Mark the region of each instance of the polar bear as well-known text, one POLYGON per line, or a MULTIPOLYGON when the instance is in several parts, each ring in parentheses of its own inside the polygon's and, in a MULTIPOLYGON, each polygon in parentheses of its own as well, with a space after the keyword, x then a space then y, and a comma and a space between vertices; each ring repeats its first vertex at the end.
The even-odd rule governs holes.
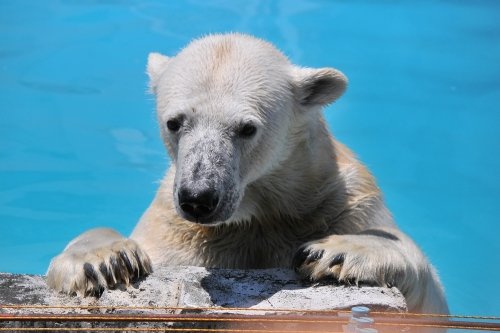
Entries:
POLYGON ((385 205, 373 177, 348 148, 332 137, 321 114, 322 107, 335 101, 346 90, 347 78, 334 68, 303 68, 294 65, 270 43, 247 35, 233 33, 210 35, 194 41, 173 58, 151 52, 147 67, 151 91, 156 95, 158 120, 162 138, 172 162, 153 201, 128 239, 110 229, 92 229, 69 243, 63 253, 53 259, 47 273, 48 284, 56 290, 70 294, 99 295, 104 289, 131 282, 149 274, 156 265, 193 265, 220 268, 252 268, 293 267, 300 277, 313 281, 326 280, 347 284, 365 284, 398 287, 406 298, 410 311, 448 313, 448 308, 442 287, 434 269, 421 251, 410 238, 398 229, 385 205))

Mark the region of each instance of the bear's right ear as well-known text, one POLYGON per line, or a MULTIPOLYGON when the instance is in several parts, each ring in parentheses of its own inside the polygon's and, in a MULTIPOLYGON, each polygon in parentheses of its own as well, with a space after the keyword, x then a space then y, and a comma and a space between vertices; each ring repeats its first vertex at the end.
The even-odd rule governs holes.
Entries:
POLYGON ((153 52, 148 55, 147 71, 150 81, 149 85, 150 89, 153 93, 156 93, 156 88, 160 77, 170 59, 170 58, 159 53, 153 52))
POLYGON ((304 106, 322 106, 333 102, 343 94, 347 86, 347 78, 344 74, 337 70, 332 68, 322 68, 318 69, 308 68, 302 68, 296 67, 293 72, 294 80, 294 91, 297 101, 304 106))

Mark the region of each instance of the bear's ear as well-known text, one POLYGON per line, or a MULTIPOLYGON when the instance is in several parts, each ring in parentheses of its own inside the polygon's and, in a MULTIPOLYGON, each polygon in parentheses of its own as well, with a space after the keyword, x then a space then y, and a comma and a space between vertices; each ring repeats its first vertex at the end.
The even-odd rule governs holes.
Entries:
POLYGON ((170 59, 170 58, 159 53, 153 52, 148 55, 147 71, 150 81, 149 85, 152 92, 155 93, 157 84, 160 77, 162 73, 170 59))
POLYGON ((338 70, 331 68, 312 69, 310 68, 296 68, 294 72, 294 84, 295 96, 300 104, 306 106, 319 106, 331 103, 341 96, 344 92, 347 86, 348 81, 346 76, 338 70))

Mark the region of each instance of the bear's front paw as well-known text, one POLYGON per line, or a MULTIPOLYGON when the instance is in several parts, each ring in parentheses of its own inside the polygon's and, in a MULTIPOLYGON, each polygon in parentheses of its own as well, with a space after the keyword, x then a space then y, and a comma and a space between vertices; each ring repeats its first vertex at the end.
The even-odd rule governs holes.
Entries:
POLYGON ((121 285, 127 286, 131 283, 135 282, 151 273, 152 271, 152 266, 149 258, 132 239, 122 239, 105 246, 89 249, 86 251, 72 251, 71 248, 53 259, 50 265, 47 275, 47 282, 49 286, 57 291, 74 295, 78 293, 82 296, 92 296, 99 297, 106 288, 113 289, 121 285))
POLYGON ((293 266, 299 275, 311 281, 332 280, 337 283, 352 285, 382 286, 387 287, 395 286, 407 274, 405 260, 395 244, 388 240, 382 241, 369 236, 361 235, 334 235, 322 240, 307 243, 300 247, 293 260, 293 266))

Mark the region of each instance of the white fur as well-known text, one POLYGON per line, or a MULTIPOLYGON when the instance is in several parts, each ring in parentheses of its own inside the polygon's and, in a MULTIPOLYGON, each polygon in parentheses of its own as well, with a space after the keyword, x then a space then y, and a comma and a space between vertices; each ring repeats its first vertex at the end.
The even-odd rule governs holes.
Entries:
MULTIPOLYGON (((140 252, 134 265, 147 268, 151 258, 153 265, 198 265, 227 268, 295 267, 300 276, 313 280, 332 278, 344 283, 397 286, 405 295, 411 311, 448 313, 442 288, 434 269, 414 242, 397 228, 383 201, 382 196, 372 176, 347 148, 333 138, 327 129, 321 113, 322 106, 335 101, 345 90, 348 79, 340 72, 332 68, 314 69, 297 67, 270 44, 250 36, 238 34, 212 35, 196 40, 174 57, 151 53, 148 63, 151 90, 156 94, 158 118, 163 141, 172 159, 172 164, 163 181, 154 200, 135 229, 128 244, 131 254, 140 252), (180 202, 180 188, 196 193, 208 188, 218 203, 210 215, 194 218, 188 215, 180 202), (247 125, 255 126, 255 133, 245 137, 240 129, 247 125)), ((52 262, 48 272, 50 285, 59 291, 72 292, 88 280, 82 273, 82 263, 89 262, 96 267, 121 250, 115 246, 104 256, 94 256, 111 246, 103 239, 83 237, 52 262), (66 278, 56 277, 62 269, 70 272, 66 278)), ((109 286, 100 274, 93 288, 109 286)))

